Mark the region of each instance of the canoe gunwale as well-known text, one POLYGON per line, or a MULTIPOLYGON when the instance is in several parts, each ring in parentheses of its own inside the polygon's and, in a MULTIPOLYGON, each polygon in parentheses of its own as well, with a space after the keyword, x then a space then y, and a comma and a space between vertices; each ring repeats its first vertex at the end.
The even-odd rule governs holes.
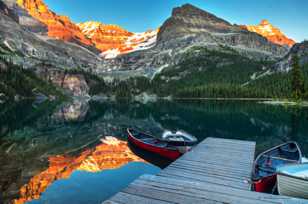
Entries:
POLYGON ((303 181, 307 181, 308 183, 308 178, 304 178, 296 176, 295 176, 281 172, 278 172, 277 175, 285 176, 288 177, 299 180, 303 181))
MULTIPOLYGON (((296 179, 304 181, 307 181, 308 183, 308 178, 305 178, 298 176, 293 175, 289 173, 282 172, 282 171, 278 169, 277 174, 278 175, 280 175, 296 179)), ((284 167, 284 168, 288 168, 289 167, 301 165, 302 164, 289 164, 285 166, 284 167)), ((302 166, 304 164, 303 162, 302 166)))
POLYGON ((294 144, 295 144, 299 154, 299 158, 298 160, 289 160, 287 161, 292 161, 296 162, 297 161, 297 164, 301 162, 302 160, 302 153, 300 148, 297 142, 293 141, 289 141, 289 142, 284 143, 273 147, 259 154, 256 158, 253 164, 253 174, 252 179, 253 181, 255 177, 256 178, 255 181, 258 181, 263 179, 264 178, 272 176, 276 174, 277 176, 277 172, 271 173, 273 174, 268 174, 267 176, 261 177, 256 177, 255 171, 257 164, 258 161, 263 155, 285 145, 293 143, 294 144))

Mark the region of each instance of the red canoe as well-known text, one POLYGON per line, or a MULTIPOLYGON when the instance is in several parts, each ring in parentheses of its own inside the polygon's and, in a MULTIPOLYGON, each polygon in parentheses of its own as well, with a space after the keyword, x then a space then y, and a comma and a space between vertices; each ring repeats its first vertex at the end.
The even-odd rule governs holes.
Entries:
POLYGON ((167 142, 156 138, 155 137, 145 133, 138 131, 134 129, 127 129, 128 135, 128 141, 129 141, 136 146, 140 148, 159 155, 166 158, 171 160, 175 160, 181 156, 181 155, 187 151, 188 151, 188 147, 179 147, 171 145, 167 142))
POLYGON ((271 193, 276 184, 276 179, 277 173, 276 171, 278 167, 288 164, 301 163, 302 159, 302 154, 300 148, 296 142, 288 142, 270 149, 260 154, 256 159, 254 163, 253 182, 253 187, 255 191, 260 192, 266 192, 271 193))

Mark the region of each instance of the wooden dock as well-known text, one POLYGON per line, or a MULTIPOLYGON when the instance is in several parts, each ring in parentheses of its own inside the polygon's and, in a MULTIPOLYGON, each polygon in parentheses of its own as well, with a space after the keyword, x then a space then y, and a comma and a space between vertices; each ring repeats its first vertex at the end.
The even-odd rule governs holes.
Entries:
POLYGON ((307 200, 298 199, 282 196, 277 196, 268 194, 258 193, 250 191, 251 185, 250 181, 255 151, 255 142, 236 140, 212 138, 207 138, 192 150, 184 155, 162 171, 157 175, 143 175, 132 183, 126 188, 102 204, 142 204, 144 203, 151 204, 181 203, 186 204, 200 203, 211 204, 268 204, 308 204, 307 200))

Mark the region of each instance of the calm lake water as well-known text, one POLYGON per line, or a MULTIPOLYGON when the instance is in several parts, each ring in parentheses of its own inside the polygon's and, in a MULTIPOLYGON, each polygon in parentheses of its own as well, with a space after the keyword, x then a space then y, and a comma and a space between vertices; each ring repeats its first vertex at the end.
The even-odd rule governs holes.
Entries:
POLYGON ((0 104, 0 203, 51 203, 55 204, 74 203, 100 203, 116 193, 142 174, 155 174, 169 162, 127 145, 125 129, 129 127, 137 127, 159 136, 166 130, 183 130, 195 136, 201 141, 207 137, 216 137, 249 140, 257 141, 257 153, 288 140, 296 140, 301 146, 304 154, 308 155, 308 109, 266 105, 252 102, 179 101, 175 102, 163 101, 145 104, 126 101, 110 102, 86 102, 76 101, 63 104, 48 102, 41 104, 26 101, 18 103, 0 104))

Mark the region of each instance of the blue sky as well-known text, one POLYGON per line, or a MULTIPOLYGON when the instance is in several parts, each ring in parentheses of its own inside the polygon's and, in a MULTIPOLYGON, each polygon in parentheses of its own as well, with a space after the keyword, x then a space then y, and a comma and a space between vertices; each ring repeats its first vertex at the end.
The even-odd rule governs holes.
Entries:
POLYGON ((278 27, 287 35, 297 41, 301 41, 308 38, 308 0, 229 0, 44 0, 51 9, 59 14, 69 16, 75 22, 82 22, 90 20, 99 21, 108 24, 116 24, 130 31, 139 32, 159 27, 171 14, 172 8, 186 3, 190 3, 227 20, 232 23, 241 24, 257 24, 263 19, 267 19, 273 24, 278 27))

